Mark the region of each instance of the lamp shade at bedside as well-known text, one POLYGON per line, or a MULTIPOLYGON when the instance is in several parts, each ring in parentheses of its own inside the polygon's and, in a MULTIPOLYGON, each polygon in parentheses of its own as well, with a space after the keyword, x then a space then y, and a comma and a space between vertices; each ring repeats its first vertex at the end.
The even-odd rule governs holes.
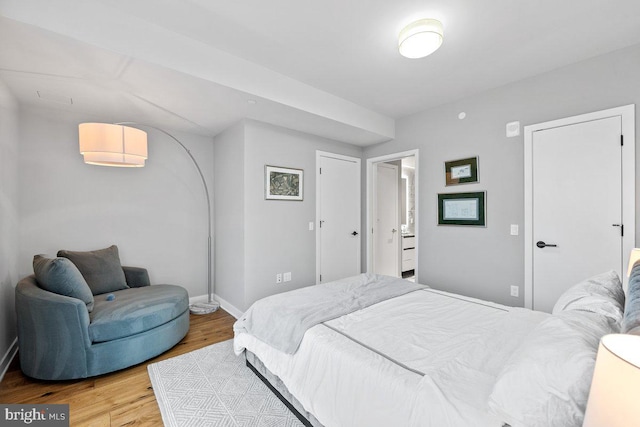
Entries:
POLYGON ((640 425, 640 412, 638 408, 640 404, 640 336, 623 334, 611 334, 603 337, 600 342, 583 427, 616 427, 640 425))

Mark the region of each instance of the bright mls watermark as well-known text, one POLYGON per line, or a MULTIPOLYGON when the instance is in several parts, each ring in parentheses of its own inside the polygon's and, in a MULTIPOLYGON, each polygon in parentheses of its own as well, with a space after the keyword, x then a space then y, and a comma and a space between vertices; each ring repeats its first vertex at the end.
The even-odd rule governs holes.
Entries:
POLYGON ((33 405, 11 404, 0 404, 0 426, 23 426, 27 425, 31 426, 50 427, 69 427, 69 404, 33 405))

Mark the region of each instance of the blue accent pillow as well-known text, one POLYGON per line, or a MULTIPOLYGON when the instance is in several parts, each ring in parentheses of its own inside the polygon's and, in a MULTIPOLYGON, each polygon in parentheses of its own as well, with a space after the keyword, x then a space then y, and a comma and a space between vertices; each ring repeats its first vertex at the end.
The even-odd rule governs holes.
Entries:
POLYGON ((107 248, 93 251, 79 252, 63 250, 58 251, 58 257, 68 258, 78 268, 94 295, 103 294, 130 288, 127 284, 124 272, 121 265, 117 246, 113 245, 107 248))
POLYGON ((640 335, 640 262, 636 262, 632 268, 631 275, 629 276, 628 291, 622 326, 622 333, 629 334, 640 335))
POLYGON ((91 312, 94 306, 94 298, 91 290, 77 267, 69 260, 65 258, 48 258, 41 255, 35 255, 33 261, 33 267, 36 279, 41 288, 50 292, 75 298, 82 300, 87 306, 88 311, 91 312))

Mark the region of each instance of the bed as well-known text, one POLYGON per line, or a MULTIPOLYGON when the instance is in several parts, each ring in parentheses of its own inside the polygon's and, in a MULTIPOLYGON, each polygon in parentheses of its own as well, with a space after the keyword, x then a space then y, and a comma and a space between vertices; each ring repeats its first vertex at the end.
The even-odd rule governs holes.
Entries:
POLYGON ((236 322, 234 344, 236 355, 244 354, 248 365, 280 395, 308 426, 394 426, 581 426, 599 340, 604 334, 621 332, 625 297, 618 275, 609 271, 576 285, 560 297, 552 314, 507 306, 436 290, 399 279, 368 274, 276 295, 257 302, 236 322))

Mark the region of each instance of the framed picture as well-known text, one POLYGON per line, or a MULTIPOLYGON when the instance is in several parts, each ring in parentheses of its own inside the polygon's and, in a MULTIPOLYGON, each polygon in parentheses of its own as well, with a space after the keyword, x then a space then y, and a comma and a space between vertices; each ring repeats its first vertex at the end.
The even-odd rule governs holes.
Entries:
POLYGON ((486 227, 486 192, 453 193, 442 193, 438 194, 438 225, 458 225, 477 226, 486 227))
POLYGON ((284 200, 303 201, 303 169, 288 168, 265 165, 265 199, 270 200, 284 200))
POLYGON ((478 177, 478 157, 469 158, 445 162, 445 182, 446 186, 456 185, 468 183, 475 183, 479 182, 478 177))

